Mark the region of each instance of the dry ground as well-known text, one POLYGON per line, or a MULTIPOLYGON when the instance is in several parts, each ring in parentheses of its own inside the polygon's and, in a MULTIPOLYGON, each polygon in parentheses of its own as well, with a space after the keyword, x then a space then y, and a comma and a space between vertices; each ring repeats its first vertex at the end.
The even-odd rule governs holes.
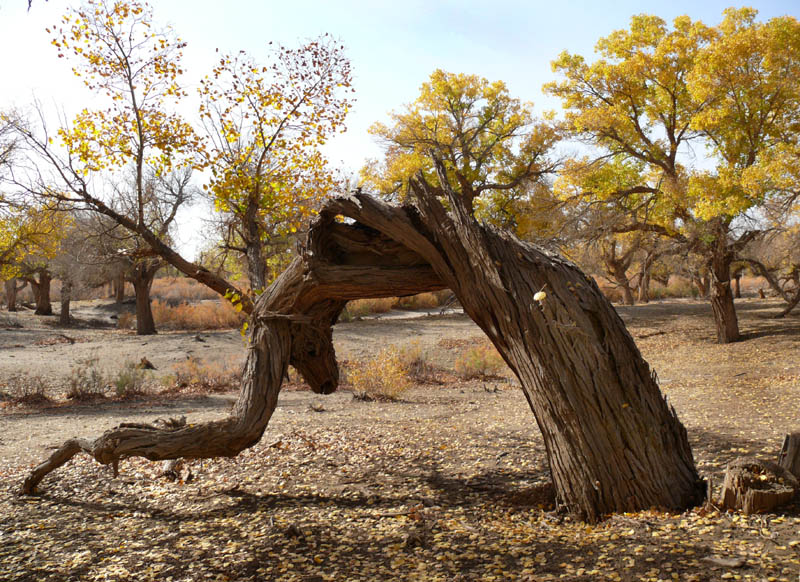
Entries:
MULTIPOLYGON (((498 379, 417 386, 398 403, 356 401, 346 390, 327 397, 286 390, 261 443, 234 459, 189 462, 178 483, 159 478, 160 466, 139 459, 124 462, 119 479, 84 455, 46 479, 40 497, 22 498, 14 495, 26 468, 70 436, 93 436, 124 419, 188 415, 192 420, 222 415, 234 395, 26 409, 5 407, 0 422, 0 580, 632 580, 797 580, 800 573, 800 504, 774 514, 751 517, 694 511, 676 515, 655 510, 613 517, 595 527, 577 523, 553 513, 543 444, 524 398, 512 382, 498 379)), ((642 351, 660 376, 661 384, 688 429, 700 471, 719 484, 726 461, 746 453, 775 458, 785 432, 798 429, 800 318, 767 319, 780 308, 776 302, 746 299, 737 303, 745 341, 724 347, 712 343, 713 328, 707 303, 675 301, 619 309, 642 351)), ((24 369, 56 379, 69 373, 71 361, 95 352, 108 367, 147 356, 161 372, 189 355, 230 359, 244 350, 238 333, 175 333, 143 338, 104 329, 31 329, 29 317, 22 315, 23 329, 0 330, 0 378, 24 369), (56 339, 61 332, 76 343, 56 339)), ((481 332, 466 318, 450 316, 400 320, 381 319, 337 325, 335 340, 341 358, 360 360, 384 345, 419 340, 439 366, 447 368, 465 346, 478 340, 481 332)))

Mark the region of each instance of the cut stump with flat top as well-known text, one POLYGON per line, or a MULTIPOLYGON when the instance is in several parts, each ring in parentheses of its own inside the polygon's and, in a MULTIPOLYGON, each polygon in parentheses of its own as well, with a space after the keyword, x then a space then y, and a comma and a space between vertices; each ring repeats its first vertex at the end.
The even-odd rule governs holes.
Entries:
POLYGON ((740 510, 746 514, 761 513, 769 511, 792 500, 798 488, 798 480, 787 470, 774 462, 746 458, 735 460, 728 464, 725 475, 721 496, 720 505, 723 510, 740 510))

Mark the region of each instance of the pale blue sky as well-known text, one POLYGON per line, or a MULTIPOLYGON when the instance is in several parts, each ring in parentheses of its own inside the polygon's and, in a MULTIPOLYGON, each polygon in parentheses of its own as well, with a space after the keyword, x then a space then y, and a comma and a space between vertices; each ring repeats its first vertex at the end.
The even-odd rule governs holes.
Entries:
MULTIPOLYGON (((538 0, 453 1, 323 0, 268 1, 164 0, 153 3, 156 21, 170 24, 188 44, 185 52, 187 72, 184 82, 191 87, 212 66, 216 48, 229 53, 243 49, 258 58, 268 56, 267 41, 290 44, 328 32, 342 41, 353 64, 357 104, 348 119, 348 132, 336 139, 326 151, 333 162, 356 171, 365 158, 378 156, 380 152, 366 131, 369 126, 415 98, 421 85, 436 67, 455 72, 479 74, 491 80, 504 79, 513 95, 535 104, 537 112, 558 107, 558 102, 542 96, 541 85, 554 79, 549 63, 564 49, 590 57, 597 39, 628 25, 631 14, 654 13, 669 21, 682 13, 715 25, 730 2, 713 0, 652 3, 625 0, 614 2, 565 0, 545 2, 538 0)), ((33 93, 47 105, 63 103, 67 110, 83 106, 86 99, 63 60, 59 60, 44 31, 44 26, 58 22, 62 9, 72 2, 35 0, 31 12, 26 11, 26 0, 0 0, 0 107, 30 103, 33 93)), ((796 0, 764 1, 741 4, 757 8, 761 19, 787 14, 798 16, 800 5, 796 0)))

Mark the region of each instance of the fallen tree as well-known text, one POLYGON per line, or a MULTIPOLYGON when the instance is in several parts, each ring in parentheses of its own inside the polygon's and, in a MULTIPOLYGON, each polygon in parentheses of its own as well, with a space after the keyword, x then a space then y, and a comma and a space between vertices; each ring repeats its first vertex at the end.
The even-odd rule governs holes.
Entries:
POLYGON ((661 394, 657 382, 616 312, 592 281, 566 260, 477 222, 461 197, 447 186, 434 188, 419 177, 411 182, 415 205, 393 206, 360 193, 328 201, 312 227, 304 250, 258 299, 250 320, 250 339, 239 398, 229 418, 208 423, 167 426, 123 424, 92 440, 71 439, 26 477, 21 492, 31 494, 44 477, 82 450, 107 465, 135 455, 152 460, 233 456, 259 441, 274 410, 287 366, 293 365, 316 393, 332 393, 338 385, 338 369, 332 342, 332 327, 347 301, 360 298, 405 295, 450 287, 469 315, 488 336, 519 379, 543 436, 554 484, 562 507, 583 519, 595 521, 609 513, 654 507, 681 509, 699 502, 704 495, 684 428, 661 394))

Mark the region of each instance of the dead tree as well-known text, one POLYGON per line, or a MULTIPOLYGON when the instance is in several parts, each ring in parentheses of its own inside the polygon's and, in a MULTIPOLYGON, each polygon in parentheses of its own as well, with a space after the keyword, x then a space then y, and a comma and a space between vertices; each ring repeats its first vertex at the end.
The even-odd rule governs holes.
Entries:
POLYGON ((154 460, 232 456, 259 441, 274 409, 288 364, 293 365, 316 393, 331 393, 338 385, 338 369, 332 343, 332 328, 347 300, 412 294, 446 288, 452 289, 471 318, 485 331, 520 381, 546 445, 552 477, 561 503, 571 513, 594 522, 609 513, 656 507, 683 509, 700 501, 704 495, 685 430, 659 391, 655 378, 618 315, 593 282, 570 262, 507 234, 477 223, 460 197, 448 188, 435 188, 419 179, 412 182, 416 205, 396 207, 359 193, 327 202, 312 227, 303 252, 258 299, 250 322, 251 336, 239 399, 228 419, 173 428, 123 424, 92 440, 71 439, 26 477, 21 491, 31 494, 44 476, 83 450, 105 465, 134 455, 154 460), (441 198, 446 197, 450 210, 446 211, 441 198))

